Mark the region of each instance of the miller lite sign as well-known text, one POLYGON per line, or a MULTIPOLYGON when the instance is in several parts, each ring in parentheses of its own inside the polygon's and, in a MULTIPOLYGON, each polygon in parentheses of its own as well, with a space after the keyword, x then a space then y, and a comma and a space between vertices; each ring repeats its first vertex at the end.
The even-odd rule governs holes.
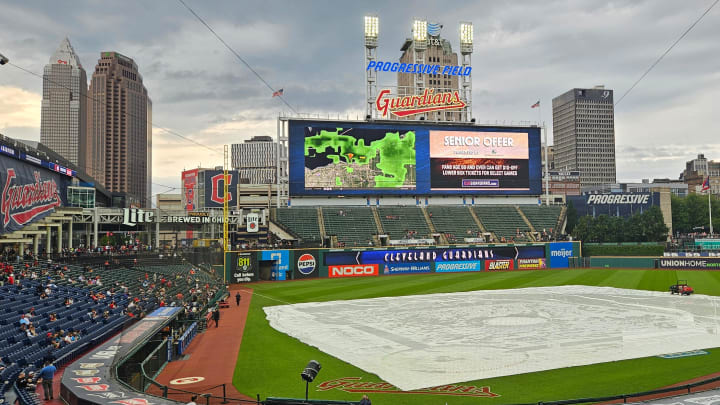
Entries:
POLYGON ((250 233, 254 233, 258 232, 259 224, 259 215, 256 213, 250 213, 246 215, 246 231, 250 233))
POLYGON ((68 179, 51 172, 42 169, 34 168, 22 162, 6 159, 0 163, 0 183, 2 187, 2 194, 0 198, 0 211, 2 222, 0 233, 10 232, 21 229, 29 224, 54 212, 56 207, 63 206, 63 196, 66 192, 68 179))

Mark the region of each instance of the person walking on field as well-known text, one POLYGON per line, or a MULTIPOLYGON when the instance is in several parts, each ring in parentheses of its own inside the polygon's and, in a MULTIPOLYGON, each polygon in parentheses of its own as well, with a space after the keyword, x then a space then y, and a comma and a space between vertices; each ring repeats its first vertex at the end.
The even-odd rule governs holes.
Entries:
POLYGON ((217 329, 219 323, 220 315, 219 308, 216 308, 213 313, 212 315, 212 319, 215 321, 216 327, 217 329))
POLYGON ((237 306, 239 306, 241 299, 241 295, 238 291, 235 296, 235 298, 237 306))

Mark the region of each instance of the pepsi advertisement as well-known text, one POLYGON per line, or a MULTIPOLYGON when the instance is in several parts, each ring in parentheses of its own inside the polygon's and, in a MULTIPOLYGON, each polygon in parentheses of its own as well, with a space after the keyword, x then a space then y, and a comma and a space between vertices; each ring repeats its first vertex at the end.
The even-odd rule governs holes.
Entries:
POLYGON ((299 279, 316 278, 320 276, 320 267, 321 263, 320 258, 320 251, 316 250, 308 251, 301 251, 293 251, 294 256, 293 261, 294 263, 292 277, 294 279, 299 279))

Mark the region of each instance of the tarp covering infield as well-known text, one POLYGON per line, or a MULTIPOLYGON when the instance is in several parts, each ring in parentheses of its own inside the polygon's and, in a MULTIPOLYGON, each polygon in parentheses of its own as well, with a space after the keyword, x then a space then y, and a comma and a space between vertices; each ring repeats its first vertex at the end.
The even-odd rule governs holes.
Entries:
POLYGON ((720 297, 698 295, 683 297, 667 293, 591 286, 559 286, 501 290, 494 290, 297 304, 265 307, 267 318, 272 327, 322 351, 371 373, 405 391, 480 379, 658 355, 720 346, 720 297))

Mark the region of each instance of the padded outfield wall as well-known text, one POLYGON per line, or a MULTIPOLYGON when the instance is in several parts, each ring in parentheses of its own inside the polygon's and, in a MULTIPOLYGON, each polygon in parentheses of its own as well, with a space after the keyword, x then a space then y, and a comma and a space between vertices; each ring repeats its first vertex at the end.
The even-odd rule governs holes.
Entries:
POLYGON ((451 247, 447 246, 390 249, 384 248, 330 249, 287 249, 233 252, 226 253, 226 263, 225 280, 231 283, 241 283, 268 280, 280 281, 313 278, 334 278, 382 276, 404 274, 501 271, 516 270, 541 270, 551 268, 569 268, 569 258, 580 256, 580 242, 552 242, 546 243, 472 245, 451 247))

